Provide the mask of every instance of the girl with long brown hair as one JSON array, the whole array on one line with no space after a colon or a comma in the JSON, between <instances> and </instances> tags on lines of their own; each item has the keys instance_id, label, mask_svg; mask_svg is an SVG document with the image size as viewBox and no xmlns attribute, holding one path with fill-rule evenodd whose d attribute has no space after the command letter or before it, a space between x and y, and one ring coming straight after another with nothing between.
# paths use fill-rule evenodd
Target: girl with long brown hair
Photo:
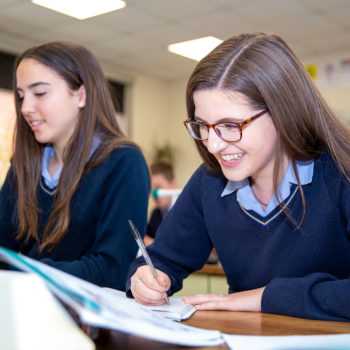
<instances>
[{"instance_id":1,"label":"girl with long brown hair","mask_svg":"<svg viewBox=\"0 0 350 350\"><path fill-rule=\"evenodd\" d=\"M141 258L132 265L127 286L128 292L143 304L163 304L165 295L181 289L183 279L203 266L214 246L224 269L229 287L229 295L206 294L183 298L185 302L196 305L199 310L259 311L308 318L340 321L350 319L350 305L348 301L350 286L350 129L332 113L302 65L285 42L279 36L260 33L238 35L225 41L198 63L188 82L186 95L188 118L184 125L195 140L197 148L204 162L194 174L160 227L155 242L148 249L158 273L158 279L154 278Z\"/></svg>"},{"instance_id":2,"label":"girl with long brown hair","mask_svg":"<svg viewBox=\"0 0 350 350\"><path fill-rule=\"evenodd\" d=\"M15 250L96 284L120 289L124 287L128 266L136 254L137 247L129 232L128 219L132 219L141 230L145 230L149 187L149 177L146 163L139 148L125 138L116 120L116 116L106 80L97 60L85 47L69 42L53 42L31 48L18 57L15 66L14 89L17 119L14 135L14 150L9 171L0 195L0 245Z\"/></svg>"}]
</instances>

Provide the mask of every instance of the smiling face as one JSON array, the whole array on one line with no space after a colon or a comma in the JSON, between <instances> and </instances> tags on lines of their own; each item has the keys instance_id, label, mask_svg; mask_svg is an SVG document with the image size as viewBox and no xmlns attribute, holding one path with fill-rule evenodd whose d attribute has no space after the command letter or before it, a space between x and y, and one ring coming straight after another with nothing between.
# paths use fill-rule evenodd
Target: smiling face
<instances>
[{"instance_id":1,"label":"smiling face","mask_svg":"<svg viewBox=\"0 0 350 350\"><path fill-rule=\"evenodd\" d=\"M76 91L71 90L65 80L58 75L55 71L33 59L27 58L20 62L16 74L18 96L21 104L21 111L23 116L33 132L36 139L39 143L51 143L56 151L62 152L68 141L72 135L76 126L80 109L85 106L85 90L83 85Z\"/></svg>"},{"instance_id":2,"label":"smiling face","mask_svg":"<svg viewBox=\"0 0 350 350\"><path fill-rule=\"evenodd\" d=\"M256 183L260 182L272 184L273 170L276 153L277 136L277 132L269 112L254 120L254 121L243 129L242 139L237 142L226 142L219 137L211 127L210 127L208 140L202 142L211 154L218 160L224 175L228 180L235 181L240 181L250 177ZM194 93L193 98L195 106L195 119L209 124L213 124L221 122L240 122L245 120L259 112L259 110L254 109L248 104L247 100L243 94L236 92L227 92L220 90L199 90Z\"/></svg>"}]
</instances>

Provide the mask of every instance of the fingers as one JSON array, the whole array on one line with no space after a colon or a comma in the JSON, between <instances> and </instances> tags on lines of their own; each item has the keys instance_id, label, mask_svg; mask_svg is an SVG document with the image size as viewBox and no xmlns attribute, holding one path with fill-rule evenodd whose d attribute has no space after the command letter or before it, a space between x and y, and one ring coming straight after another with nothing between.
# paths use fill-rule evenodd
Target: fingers
<instances>
[{"instance_id":1,"label":"fingers","mask_svg":"<svg viewBox=\"0 0 350 350\"><path fill-rule=\"evenodd\" d=\"M170 287L170 280L168 276L162 272L158 270L157 271L158 278L156 279L148 266L141 266L131 278L131 291L136 301L143 304L150 305L160 305L165 303L166 292Z\"/></svg>"},{"instance_id":2,"label":"fingers","mask_svg":"<svg viewBox=\"0 0 350 350\"><path fill-rule=\"evenodd\" d=\"M228 304L229 302L229 297L224 295L214 294L198 294L200 295L196 295L189 297L183 297L183 301L186 303L192 304L198 310L227 310L229 306Z\"/></svg>"},{"instance_id":3,"label":"fingers","mask_svg":"<svg viewBox=\"0 0 350 350\"><path fill-rule=\"evenodd\" d=\"M195 305L199 305L205 303L216 301L222 301L224 297L223 295L215 294L197 294L199 295L189 296L185 296L182 298L184 302L190 304Z\"/></svg>"}]
</instances>

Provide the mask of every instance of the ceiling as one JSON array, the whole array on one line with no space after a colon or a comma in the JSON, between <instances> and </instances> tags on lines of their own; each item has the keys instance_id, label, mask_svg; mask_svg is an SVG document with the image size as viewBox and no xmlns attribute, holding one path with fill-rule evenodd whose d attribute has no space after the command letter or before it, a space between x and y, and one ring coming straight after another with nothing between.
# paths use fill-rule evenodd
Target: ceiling
<instances>
[{"instance_id":1,"label":"ceiling","mask_svg":"<svg viewBox=\"0 0 350 350\"><path fill-rule=\"evenodd\" d=\"M260 31L279 34L286 40L299 57L305 61L316 56L327 56L338 53L350 56L350 0L126 0L127 5L124 9L82 21L46 9L33 4L28 0L0 0L0 50L17 54L31 46L54 40L71 40L84 45L92 51L108 71L119 72L121 79L129 80L136 74L146 74L165 80L185 79L194 68L195 62L167 52L168 44L210 35L223 39L244 32Z\"/></svg>"}]
</instances>

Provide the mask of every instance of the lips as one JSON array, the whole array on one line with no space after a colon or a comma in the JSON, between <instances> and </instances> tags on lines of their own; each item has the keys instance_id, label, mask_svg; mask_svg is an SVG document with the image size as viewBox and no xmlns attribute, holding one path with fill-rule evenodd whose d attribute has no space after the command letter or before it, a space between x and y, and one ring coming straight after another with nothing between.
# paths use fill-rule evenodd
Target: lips
<instances>
[{"instance_id":1,"label":"lips","mask_svg":"<svg viewBox=\"0 0 350 350\"><path fill-rule=\"evenodd\" d=\"M242 153L235 153L231 154L220 154L218 158L219 161L222 166L228 168L233 168L237 166L242 162L244 158L244 154Z\"/></svg>"},{"instance_id":2,"label":"lips","mask_svg":"<svg viewBox=\"0 0 350 350\"><path fill-rule=\"evenodd\" d=\"M32 131L36 131L43 123L44 125L44 120L28 120L28 124L29 124L32 130Z\"/></svg>"}]
</instances>

